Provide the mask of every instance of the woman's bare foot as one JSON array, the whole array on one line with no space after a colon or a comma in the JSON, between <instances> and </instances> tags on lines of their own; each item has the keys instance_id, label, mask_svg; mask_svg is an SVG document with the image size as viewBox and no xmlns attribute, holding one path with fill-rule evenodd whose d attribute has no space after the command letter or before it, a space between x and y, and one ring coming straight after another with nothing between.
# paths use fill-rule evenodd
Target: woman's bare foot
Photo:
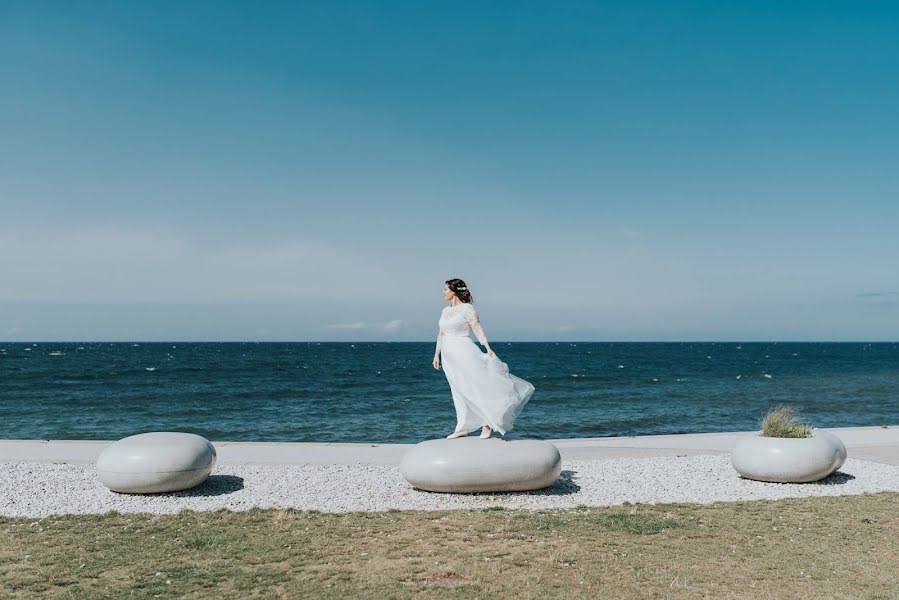
<instances>
[{"instance_id":1,"label":"woman's bare foot","mask_svg":"<svg viewBox=\"0 0 899 600\"><path fill-rule=\"evenodd\" d=\"M482 431L479 437L483 439L489 438L491 436L492 430L490 426L486 425L482 426Z\"/></svg>"},{"instance_id":2,"label":"woman's bare foot","mask_svg":"<svg viewBox=\"0 0 899 600\"><path fill-rule=\"evenodd\" d=\"M454 439L467 436L467 432L461 431L457 431L447 436L447 439Z\"/></svg>"}]
</instances>

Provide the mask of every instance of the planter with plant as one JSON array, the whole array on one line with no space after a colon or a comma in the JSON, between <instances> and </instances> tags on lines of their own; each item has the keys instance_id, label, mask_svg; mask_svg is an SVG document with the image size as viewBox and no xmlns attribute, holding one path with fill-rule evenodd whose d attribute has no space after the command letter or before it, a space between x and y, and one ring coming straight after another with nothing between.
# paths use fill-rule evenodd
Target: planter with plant
<instances>
[{"instance_id":1,"label":"planter with plant","mask_svg":"<svg viewBox=\"0 0 899 600\"><path fill-rule=\"evenodd\" d=\"M777 406L769 411L760 422L761 430L740 440L734 447L731 454L731 462L738 473L745 478L769 482L796 483L816 481L825 478L842 466L847 456L845 445L837 436L799 421L793 408L788 406Z\"/></svg>"}]
</instances>

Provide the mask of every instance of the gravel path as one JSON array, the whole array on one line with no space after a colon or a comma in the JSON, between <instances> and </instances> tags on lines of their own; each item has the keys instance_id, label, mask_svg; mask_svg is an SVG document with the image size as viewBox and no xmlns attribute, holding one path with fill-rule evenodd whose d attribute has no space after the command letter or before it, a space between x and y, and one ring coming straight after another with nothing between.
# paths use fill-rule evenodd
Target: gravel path
<instances>
[{"instance_id":1,"label":"gravel path","mask_svg":"<svg viewBox=\"0 0 899 600\"><path fill-rule=\"evenodd\" d=\"M215 468L208 481L194 489L170 494L127 495L110 492L98 482L94 464L0 463L0 515L36 517L65 513L143 512L172 513L181 509L210 510L225 508L238 511L258 507L290 507L334 512L403 509L433 510L498 506L523 509L566 508L582 505L603 506L620 504L626 501L646 503L730 501L795 497L848 495L882 491L899 491L899 467L849 458L841 469L821 482L802 484L776 484L741 479L731 466L729 454L565 462L561 478L549 489L527 493L461 495L415 491L402 478L397 467L368 465L223 465Z\"/></svg>"}]
</instances>

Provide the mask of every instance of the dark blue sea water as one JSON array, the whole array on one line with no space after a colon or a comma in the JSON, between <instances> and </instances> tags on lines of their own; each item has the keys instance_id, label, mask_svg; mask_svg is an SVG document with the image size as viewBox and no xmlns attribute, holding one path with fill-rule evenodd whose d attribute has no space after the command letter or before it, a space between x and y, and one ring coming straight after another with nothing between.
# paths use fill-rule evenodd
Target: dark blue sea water
<instances>
[{"instance_id":1,"label":"dark blue sea water","mask_svg":"<svg viewBox=\"0 0 899 600\"><path fill-rule=\"evenodd\" d=\"M451 433L456 421L446 376L432 368L433 342L418 343L0 343L0 439L116 439L143 431L166 430L195 432L214 440L376 442L414 442ZM537 389L509 437L555 438L752 430L767 408L779 403L794 404L815 427L899 425L899 343L492 343L499 357L510 365L511 372L532 382Z\"/></svg>"}]
</instances>

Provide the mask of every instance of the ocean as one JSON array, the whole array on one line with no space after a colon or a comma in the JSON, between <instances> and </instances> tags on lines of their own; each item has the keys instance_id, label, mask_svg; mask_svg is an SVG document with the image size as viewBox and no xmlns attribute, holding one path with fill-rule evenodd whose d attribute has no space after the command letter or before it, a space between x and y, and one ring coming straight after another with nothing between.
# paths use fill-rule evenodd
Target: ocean
<instances>
[{"instance_id":1,"label":"ocean","mask_svg":"<svg viewBox=\"0 0 899 600\"><path fill-rule=\"evenodd\" d=\"M148 431L182 431L198 433L212 440L413 443L450 434L456 422L446 375L431 366L434 342L336 343L104 343L6 343L0 343L0 439L113 439ZM791 404L815 427L899 425L899 343L691 343L491 342L492 347L514 374L532 382L537 389L507 437L541 439L754 430L765 411L776 404Z\"/></svg>"}]
</instances>

